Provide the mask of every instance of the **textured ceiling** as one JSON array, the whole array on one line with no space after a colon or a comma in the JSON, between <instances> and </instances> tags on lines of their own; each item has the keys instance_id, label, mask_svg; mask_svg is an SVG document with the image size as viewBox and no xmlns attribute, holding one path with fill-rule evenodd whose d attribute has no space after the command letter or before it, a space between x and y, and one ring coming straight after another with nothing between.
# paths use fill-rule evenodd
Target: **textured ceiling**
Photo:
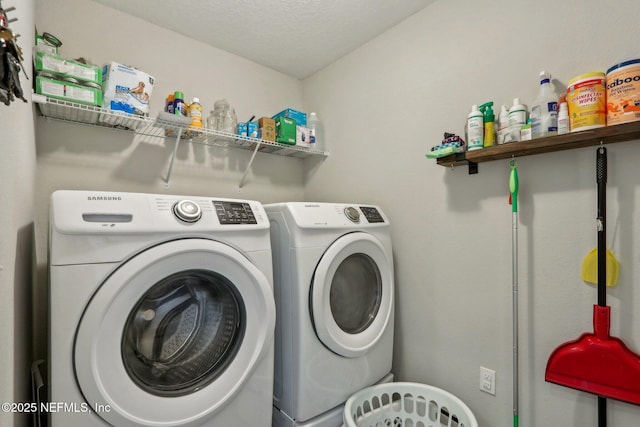
<instances>
[{"instance_id":1,"label":"textured ceiling","mask_svg":"<svg viewBox=\"0 0 640 427\"><path fill-rule=\"evenodd\" d=\"M178 0L92 0L99 3L137 17L149 22L243 57L296 78L303 79L345 55L436 0Z\"/></svg>"}]
</instances>

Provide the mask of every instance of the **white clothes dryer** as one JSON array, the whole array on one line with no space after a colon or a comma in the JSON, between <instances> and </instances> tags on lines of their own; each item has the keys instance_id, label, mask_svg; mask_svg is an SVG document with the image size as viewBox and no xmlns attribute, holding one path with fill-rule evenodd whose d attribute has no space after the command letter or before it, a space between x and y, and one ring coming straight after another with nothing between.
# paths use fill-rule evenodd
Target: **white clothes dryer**
<instances>
[{"instance_id":1,"label":"white clothes dryer","mask_svg":"<svg viewBox=\"0 0 640 427\"><path fill-rule=\"evenodd\" d=\"M394 275L389 221L378 206L324 203L278 203L264 206L270 220L274 266L274 289L277 311L274 386L274 426L335 426L341 424L341 407L350 395L363 388L388 379L392 366L394 315ZM337 420L329 414L339 414Z\"/></svg>"},{"instance_id":2,"label":"white clothes dryer","mask_svg":"<svg viewBox=\"0 0 640 427\"><path fill-rule=\"evenodd\" d=\"M49 287L50 308L49 343L49 399L56 411L49 416L50 427L218 426L271 426L275 310L272 282L272 263L268 219L261 204L254 201L217 198L104 192L58 191L52 194L50 206Z\"/></svg>"}]
</instances>

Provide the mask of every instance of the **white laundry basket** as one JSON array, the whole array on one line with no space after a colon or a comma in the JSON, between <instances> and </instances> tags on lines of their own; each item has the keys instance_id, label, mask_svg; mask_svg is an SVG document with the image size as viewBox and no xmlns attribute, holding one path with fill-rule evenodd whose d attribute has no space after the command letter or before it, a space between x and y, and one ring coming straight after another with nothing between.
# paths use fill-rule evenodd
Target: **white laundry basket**
<instances>
[{"instance_id":1,"label":"white laundry basket","mask_svg":"<svg viewBox=\"0 0 640 427\"><path fill-rule=\"evenodd\" d=\"M345 404L343 418L345 427L478 427L476 418L464 402L447 391L431 386L417 383L405 382L392 382L368 387L352 395Z\"/></svg>"}]
</instances>

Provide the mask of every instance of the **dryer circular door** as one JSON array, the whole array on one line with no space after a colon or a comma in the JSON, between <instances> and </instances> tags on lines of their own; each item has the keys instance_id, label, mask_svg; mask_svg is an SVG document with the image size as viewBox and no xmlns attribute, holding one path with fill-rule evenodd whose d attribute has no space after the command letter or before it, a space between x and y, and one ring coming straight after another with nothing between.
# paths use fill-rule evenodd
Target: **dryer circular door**
<instances>
[{"instance_id":1,"label":"dryer circular door","mask_svg":"<svg viewBox=\"0 0 640 427\"><path fill-rule=\"evenodd\" d=\"M347 357L357 357L363 355L379 341L386 329L393 309L393 275L392 260L380 241L372 235L362 232L354 232L340 237L325 251L318 264L312 280L310 298L313 323L318 337L324 345L337 354Z\"/></svg>"},{"instance_id":2,"label":"dryer circular door","mask_svg":"<svg viewBox=\"0 0 640 427\"><path fill-rule=\"evenodd\" d=\"M74 364L79 387L88 404L109 409L95 413L111 425L144 426L185 426L200 425L235 397L262 357L271 347L275 322L275 309L271 284L265 275L242 254L228 245L207 239L191 238L166 242L150 248L130 258L106 278L87 305L78 326L74 347Z\"/></svg>"}]
</instances>

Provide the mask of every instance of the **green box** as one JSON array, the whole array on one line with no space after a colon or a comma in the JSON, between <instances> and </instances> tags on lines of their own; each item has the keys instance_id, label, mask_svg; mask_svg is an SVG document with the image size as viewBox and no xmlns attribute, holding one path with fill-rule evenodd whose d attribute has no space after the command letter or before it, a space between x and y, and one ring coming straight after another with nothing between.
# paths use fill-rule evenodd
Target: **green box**
<instances>
[{"instance_id":1,"label":"green box","mask_svg":"<svg viewBox=\"0 0 640 427\"><path fill-rule=\"evenodd\" d=\"M102 90L98 89L57 80L39 76L36 76L36 93L50 97L72 102L95 106L102 106Z\"/></svg>"},{"instance_id":2,"label":"green box","mask_svg":"<svg viewBox=\"0 0 640 427\"><path fill-rule=\"evenodd\" d=\"M276 142L292 145L296 145L296 121L290 118L286 117L279 117L275 119L276 135Z\"/></svg>"},{"instance_id":3,"label":"green box","mask_svg":"<svg viewBox=\"0 0 640 427\"><path fill-rule=\"evenodd\" d=\"M63 58L49 53L36 51L34 54L35 68L36 72L42 71L65 77L70 77L77 80L91 82L101 86L102 82L102 68L84 64L77 61Z\"/></svg>"},{"instance_id":4,"label":"green box","mask_svg":"<svg viewBox=\"0 0 640 427\"><path fill-rule=\"evenodd\" d=\"M36 51L49 53L54 55L58 55L58 47L54 46L50 44L44 39L42 35L36 35L35 38L35 49Z\"/></svg>"}]
</instances>

